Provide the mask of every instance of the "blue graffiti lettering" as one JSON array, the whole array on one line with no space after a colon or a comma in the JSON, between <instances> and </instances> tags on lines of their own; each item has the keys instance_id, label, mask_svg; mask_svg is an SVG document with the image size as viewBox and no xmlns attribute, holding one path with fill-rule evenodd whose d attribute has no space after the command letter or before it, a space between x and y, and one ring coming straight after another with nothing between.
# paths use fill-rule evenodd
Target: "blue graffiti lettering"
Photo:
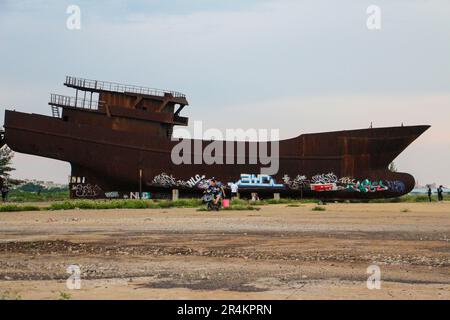
<instances>
[{"instance_id":1,"label":"blue graffiti lettering","mask_svg":"<svg viewBox=\"0 0 450 320\"><path fill-rule=\"evenodd\" d=\"M394 192L400 193L404 193L406 189L405 184L401 181L386 181L386 183L389 189L390 190Z\"/></svg>"},{"instance_id":2,"label":"blue graffiti lettering","mask_svg":"<svg viewBox=\"0 0 450 320\"><path fill-rule=\"evenodd\" d=\"M270 188L282 188L285 186L282 184L277 184L276 181L271 177L272 176L259 174L260 175L248 174L241 174L240 179L236 184L240 187L249 187Z\"/></svg>"}]
</instances>

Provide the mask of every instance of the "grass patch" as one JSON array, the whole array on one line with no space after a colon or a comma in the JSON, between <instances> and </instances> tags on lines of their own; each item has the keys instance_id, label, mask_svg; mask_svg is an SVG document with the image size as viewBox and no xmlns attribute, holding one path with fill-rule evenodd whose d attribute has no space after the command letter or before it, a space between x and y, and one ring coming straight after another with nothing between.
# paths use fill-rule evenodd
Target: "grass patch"
<instances>
[{"instance_id":1,"label":"grass patch","mask_svg":"<svg viewBox=\"0 0 450 320\"><path fill-rule=\"evenodd\" d=\"M49 206L48 210L62 210L85 209L154 209L177 208L195 208L202 205L202 199L181 199L176 201L164 200L90 200L68 201L53 203Z\"/></svg>"},{"instance_id":2,"label":"grass patch","mask_svg":"<svg viewBox=\"0 0 450 320\"><path fill-rule=\"evenodd\" d=\"M268 199L259 201L261 202L261 203L266 205L277 204L286 204L294 202L296 202L296 200L288 198L282 198L278 199Z\"/></svg>"},{"instance_id":3,"label":"grass patch","mask_svg":"<svg viewBox=\"0 0 450 320\"><path fill-rule=\"evenodd\" d=\"M261 208L250 205L233 205L226 208L223 208L223 210L230 211L243 211L248 210L252 211L253 210L259 211L260 209Z\"/></svg>"},{"instance_id":4,"label":"grass patch","mask_svg":"<svg viewBox=\"0 0 450 320\"><path fill-rule=\"evenodd\" d=\"M250 205L230 205L229 207L220 209L222 211L259 211L261 208ZM204 212L208 211L205 206L201 208L197 209L197 211L202 211L200 212L206 211Z\"/></svg>"},{"instance_id":5,"label":"grass patch","mask_svg":"<svg viewBox=\"0 0 450 320\"><path fill-rule=\"evenodd\" d=\"M59 294L59 300L69 300L73 297L69 294L61 291L60 293L59 291L60 296Z\"/></svg>"},{"instance_id":6,"label":"grass patch","mask_svg":"<svg viewBox=\"0 0 450 320\"><path fill-rule=\"evenodd\" d=\"M256 204L260 205L264 205L283 204L290 204L309 203L316 203L317 201L317 199L302 199L286 198L283 198L279 199L267 199L255 202Z\"/></svg>"},{"instance_id":7,"label":"grass patch","mask_svg":"<svg viewBox=\"0 0 450 320\"><path fill-rule=\"evenodd\" d=\"M0 212L11 212L30 211L40 211L38 210L42 209L37 206L28 205L22 206L17 205L13 204L8 204L6 205L0 205Z\"/></svg>"},{"instance_id":8,"label":"grass patch","mask_svg":"<svg viewBox=\"0 0 450 320\"><path fill-rule=\"evenodd\" d=\"M410 212L410 209L404 208L406 209L402 209L401 212L404 213Z\"/></svg>"},{"instance_id":9,"label":"grass patch","mask_svg":"<svg viewBox=\"0 0 450 320\"><path fill-rule=\"evenodd\" d=\"M234 200L230 201L230 205L247 205L249 204L249 200L239 199L232 199ZM253 203L255 203L254 201Z\"/></svg>"},{"instance_id":10,"label":"grass patch","mask_svg":"<svg viewBox=\"0 0 450 320\"><path fill-rule=\"evenodd\" d=\"M0 294L0 300L22 300L22 298L18 293L7 290L7 291L4 292Z\"/></svg>"},{"instance_id":11,"label":"grass patch","mask_svg":"<svg viewBox=\"0 0 450 320\"><path fill-rule=\"evenodd\" d=\"M410 195L405 195L401 197L386 199L375 199L368 201L371 203L420 203L429 202L429 199L427 195L414 195L408 194ZM433 194L432 198L432 202L437 202L437 196ZM449 195L445 195L444 197L444 201L450 201L450 197Z\"/></svg>"},{"instance_id":12,"label":"grass patch","mask_svg":"<svg viewBox=\"0 0 450 320\"><path fill-rule=\"evenodd\" d=\"M180 199L176 201L166 200L141 200L127 199L105 200L72 200L66 199L62 201L53 201L47 206L28 205L19 203L9 203L0 205L0 212L8 212L58 210L68 210L79 209L83 210L114 209L157 209L180 208L200 208L205 206L201 199L195 198L191 199ZM260 206L279 204L284 204L288 207L299 207L306 203L313 203L317 205L317 199L301 199L283 198L278 200L272 199L259 200L254 202L246 199L235 199L231 201L229 210L258 210ZM369 202L370 203L416 203L429 201L427 195L407 195L402 197L389 199L379 199L367 201L351 201L351 203ZM61 195L49 197L53 199L68 197L68 193L60 192ZM323 207L320 204L311 210L315 211L326 211ZM19 190L17 192L28 195L22 199L30 199L29 192L24 192ZM443 200L450 200L447 194ZM31 197L32 201L36 201L36 198ZM42 197L38 199L49 199ZM436 202L437 198L432 200Z\"/></svg>"},{"instance_id":13,"label":"grass patch","mask_svg":"<svg viewBox=\"0 0 450 320\"><path fill-rule=\"evenodd\" d=\"M49 210L67 210L80 209L84 210L89 209L143 209L152 207L152 203L150 201L138 200L114 200L110 201L92 200L81 200L79 201L68 201L53 203L50 205Z\"/></svg>"},{"instance_id":14,"label":"grass patch","mask_svg":"<svg viewBox=\"0 0 450 320\"><path fill-rule=\"evenodd\" d=\"M414 202L429 202L429 200L428 196L424 195L418 195L416 196L409 196L409 197L411 197ZM406 197L405 195L405 198L408 197L407 195Z\"/></svg>"},{"instance_id":15,"label":"grass patch","mask_svg":"<svg viewBox=\"0 0 450 320\"><path fill-rule=\"evenodd\" d=\"M42 191L41 193L25 191L17 189L15 190L11 190L8 195L8 201L21 203L26 202L39 202L60 201L69 200L69 190L63 191Z\"/></svg>"},{"instance_id":16,"label":"grass patch","mask_svg":"<svg viewBox=\"0 0 450 320\"><path fill-rule=\"evenodd\" d=\"M174 207L187 208L195 208L201 206L203 203L204 202L200 199L180 199L176 201L165 200L169 203Z\"/></svg>"},{"instance_id":17,"label":"grass patch","mask_svg":"<svg viewBox=\"0 0 450 320\"><path fill-rule=\"evenodd\" d=\"M316 206L312 208L312 211L326 211L326 208L324 207L318 206Z\"/></svg>"}]
</instances>

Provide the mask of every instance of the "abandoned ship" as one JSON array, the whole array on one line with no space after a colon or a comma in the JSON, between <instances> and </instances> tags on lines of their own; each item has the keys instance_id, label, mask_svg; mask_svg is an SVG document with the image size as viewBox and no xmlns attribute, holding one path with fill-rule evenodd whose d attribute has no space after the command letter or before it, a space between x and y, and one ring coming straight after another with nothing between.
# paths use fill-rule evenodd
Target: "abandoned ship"
<instances>
[{"instance_id":1,"label":"abandoned ship","mask_svg":"<svg viewBox=\"0 0 450 320\"><path fill-rule=\"evenodd\" d=\"M277 193L283 196L329 199L366 199L396 197L409 193L413 189L415 182L413 175L388 171L388 166L401 152L424 132L429 126L406 126L352 130L301 135L291 139L278 141L278 170L272 174L261 174L262 165L246 154L242 160L233 150L260 148L259 142L190 140L188 144L200 146L200 153L213 142L223 145L215 156L231 157L233 164L189 161L179 164L172 161L171 152L179 142L172 138L174 126L188 126L188 118L181 116L181 111L189 104L183 93L67 76L64 85L75 90L75 97L52 94L50 101L52 116L5 110L4 131L1 135L1 146L6 145L17 152L65 161L71 163L70 189L72 198L169 198L173 190L178 190L180 197L190 197L201 194L210 179L214 177L225 185L238 184L240 194L244 196L256 191L262 197ZM183 151L182 157L191 160L196 157L197 148L190 152ZM268 142L269 149L274 142Z\"/></svg>"}]
</instances>

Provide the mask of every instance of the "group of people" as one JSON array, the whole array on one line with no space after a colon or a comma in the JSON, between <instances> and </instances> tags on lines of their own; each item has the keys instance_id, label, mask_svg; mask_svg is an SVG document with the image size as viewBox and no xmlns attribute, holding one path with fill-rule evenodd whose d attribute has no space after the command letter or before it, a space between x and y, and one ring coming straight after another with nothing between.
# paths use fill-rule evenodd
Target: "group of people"
<instances>
[{"instance_id":1,"label":"group of people","mask_svg":"<svg viewBox=\"0 0 450 320\"><path fill-rule=\"evenodd\" d=\"M443 201L443 195L444 189L442 185L441 185L437 188L438 200L439 201ZM432 190L430 186L428 186L428 194L429 202L433 201L432 200Z\"/></svg>"}]
</instances>

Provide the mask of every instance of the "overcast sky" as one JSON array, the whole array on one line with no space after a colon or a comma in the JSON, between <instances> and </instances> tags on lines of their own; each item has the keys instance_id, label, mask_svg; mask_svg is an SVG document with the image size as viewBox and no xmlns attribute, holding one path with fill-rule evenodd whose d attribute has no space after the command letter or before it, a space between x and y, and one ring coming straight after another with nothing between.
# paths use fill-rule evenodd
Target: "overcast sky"
<instances>
[{"instance_id":1,"label":"overcast sky","mask_svg":"<svg viewBox=\"0 0 450 320\"><path fill-rule=\"evenodd\" d=\"M182 112L192 120L203 120L205 128L279 128L281 138L289 138L303 133L365 128L372 122L376 126L428 124L433 126L395 161L399 170L414 174L421 184L435 182L450 185L450 1L446 0L323 0L307 1L231 0L89 1L0 0L0 107L51 115L51 109L47 104L50 92L72 95L72 91L62 85L65 75L69 75L177 90L187 94L190 106ZM66 182L71 168L65 163L16 153L14 164L17 169L13 176ZM68 5L78 5L81 10L81 30L68 30L66 25ZM369 5L378 5L381 10L381 30L369 30L366 25ZM5 115L1 112L0 123Z\"/></svg>"}]
</instances>

